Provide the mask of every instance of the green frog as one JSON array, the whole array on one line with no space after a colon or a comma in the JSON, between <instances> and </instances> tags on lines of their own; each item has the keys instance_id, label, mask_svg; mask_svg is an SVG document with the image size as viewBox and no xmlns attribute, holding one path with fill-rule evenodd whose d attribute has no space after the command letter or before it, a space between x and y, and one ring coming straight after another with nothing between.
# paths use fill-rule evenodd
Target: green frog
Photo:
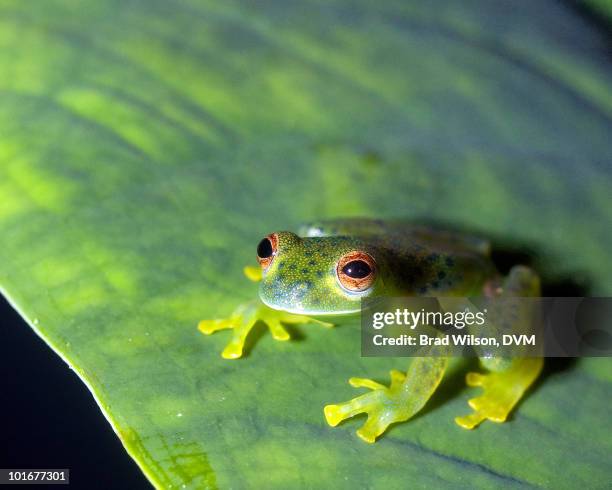
<instances>
[{"instance_id":1,"label":"green frog","mask_svg":"<svg viewBox=\"0 0 612 490\"><path fill-rule=\"evenodd\" d=\"M286 324L318 323L326 327L334 326L328 319L341 315L360 314L361 298L379 296L472 297L535 297L540 295L540 280L536 273L526 266L516 265L504 278L496 269L491 259L489 242L481 238L450 230L402 221L352 218L311 222L301 227L297 233L282 231L269 234L257 245L258 267L245 267L245 275L259 283L259 300L239 306L228 319L204 320L199 324L200 331L206 335L222 329L233 329L233 337L221 355L231 360L241 357L247 335L258 321L265 322L275 340L289 340ZM331 404L324 407L324 416L330 427L361 413L367 413L367 420L357 433L364 441L372 443L393 423L406 421L420 411L437 388L448 365L448 356L412 358L406 372L391 370L389 386L364 378L350 378L351 386L371 390L344 403ZM503 358L488 354L478 358L486 373L468 372L466 379L468 385L484 388L483 394L468 401L473 412L454 419L461 427L472 429L485 420L503 422L539 374L543 364L543 358Z\"/></svg>"}]
</instances>

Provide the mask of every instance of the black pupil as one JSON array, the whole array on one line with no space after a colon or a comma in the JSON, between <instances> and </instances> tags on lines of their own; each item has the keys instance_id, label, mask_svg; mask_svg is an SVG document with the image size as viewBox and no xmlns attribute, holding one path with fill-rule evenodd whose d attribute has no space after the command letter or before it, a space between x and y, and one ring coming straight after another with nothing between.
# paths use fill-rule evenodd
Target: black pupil
<instances>
[{"instance_id":1,"label":"black pupil","mask_svg":"<svg viewBox=\"0 0 612 490\"><path fill-rule=\"evenodd\" d=\"M257 253L258 257L263 258L268 258L272 256L273 252L272 244L270 240L267 238L263 238L258 245L257 249Z\"/></svg>"},{"instance_id":2,"label":"black pupil","mask_svg":"<svg viewBox=\"0 0 612 490\"><path fill-rule=\"evenodd\" d=\"M366 277L371 273L371 267L365 262L361 260L356 260L348 263L343 267L342 272L348 276L352 278L359 279Z\"/></svg>"}]
</instances>

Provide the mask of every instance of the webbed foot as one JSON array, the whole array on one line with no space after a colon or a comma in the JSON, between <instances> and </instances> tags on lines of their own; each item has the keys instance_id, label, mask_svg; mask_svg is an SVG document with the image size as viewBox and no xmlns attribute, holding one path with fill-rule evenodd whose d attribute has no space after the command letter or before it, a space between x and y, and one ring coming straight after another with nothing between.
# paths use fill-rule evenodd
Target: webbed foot
<instances>
[{"instance_id":1,"label":"webbed foot","mask_svg":"<svg viewBox=\"0 0 612 490\"><path fill-rule=\"evenodd\" d=\"M466 381L469 386L481 386L484 390L483 395L469 400L469 404L474 412L468 415L455 418L456 423L465 429L473 429L486 419L499 423L504 422L513 408L542 370L543 358L524 358L522 359L514 359L508 370L484 374L473 372L467 374Z\"/></svg>"},{"instance_id":2,"label":"webbed foot","mask_svg":"<svg viewBox=\"0 0 612 490\"><path fill-rule=\"evenodd\" d=\"M281 341L289 341L290 335L282 324L294 324L317 323L326 327L333 327L333 324L325 322L303 315L292 314L270 308L260 301L253 301L239 306L230 317L225 319L203 320L199 322L198 328L203 334L208 335L223 329L233 329L232 339L222 352L222 357L228 359L236 359L242 356L247 335L259 320L265 323L269 328L274 339ZM246 266L243 270L246 277L254 282L260 281L262 277L261 267Z\"/></svg>"},{"instance_id":3,"label":"webbed foot","mask_svg":"<svg viewBox=\"0 0 612 490\"><path fill-rule=\"evenodd\" d=\"M406 421L422 409L438 386L442 378L448 362L447 357L419 357L413 359L406 374L395 370L390 371L391 382L389 387L380 384L368 379L358 378L352 378L348 381L352 386L370 388L372 391L341 404L329 405L324 408L324 414L329 425L336 426L342 421L361 413L366 413L368 417L366 423L357 431L357 435L368 443L373 443L387 428L391 423Z\"/></svg>"},{"instance_id":4,"label":"webbed foot","mask_svg":"<svg viewBox=\"0 0 612 490\"><path fill-rule=\"evenodd\" d=\"M333 405L328 405L324 407L325 418L330 426L336 426L342 421L361 413L366 413L368 417L364 425L357 431L357 435L369 444L375 442L376 438L384 432L391 423L407 420L411 414L406 411L405 397L401 389L407 375L396 370L390 371L391 383L389 387L366 378L350 378L349 383L354 387L363 387L373 390L344 403Z\"/></svg>"},{"instance_id":5,"label":"webbed foot","mask_svg":"<svg viewBox=\"0 0 612 490\"><path fill-rule=\"evenodd\" d=\"M254 301L239 306L228 319L202 320L197 327L202 333L208 335L222 329L233 329L233 334L231 340L222 352L222 357L229 359L236 359L242 356L245 343L247 336L257 322L261 321L267 325L274 339L281 341L289 340L290 336L283 324L301 324L314 322L329 328L334 325L307 316L292 314L270 308L259 301Z\"/></svg>"}]
</instances>

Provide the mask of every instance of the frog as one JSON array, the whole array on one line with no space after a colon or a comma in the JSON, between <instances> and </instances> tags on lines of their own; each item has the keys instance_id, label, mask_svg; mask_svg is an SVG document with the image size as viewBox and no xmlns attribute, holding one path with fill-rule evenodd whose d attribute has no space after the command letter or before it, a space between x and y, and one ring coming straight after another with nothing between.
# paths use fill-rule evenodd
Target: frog
<instances>
[{"instance_id":1,"label":"frog","mask_svg":"<svg viewBox=\"0 0 612 490\"><path fill-rule=\"evenodd\" d=\"M505 276L498 271L491 257L491 244L487 239L454 229L402 220L365 218L339 218L307 222L295 232L281 231L271 233L260 240L255 251L259 267L247 266L243 271L248 278L259 283L259 298L241 305L227 318L201 321L197 327L206 336L223 329L232 329L232 337L221 355L227 359L242 358L246 337L257 322L267 324L273 338L280 341L290 340L288 325L316 323L330 329L343 316L360 315L362 299L386 296L433 297L537 297L541 295L540 278L534 270L524 265L514 265ZM412 357L406 371L390 370L390 384L383 384L368 378L353 377L348 380L351 386L368 391L345 402L328 404L322 409L326 422L333 427L359 414L366 414L367 418L356 434L367 443L373 443L393 424L406 422L420 412L440 385L449 364L449 355ZM454 422L464 429L474 429L486 420L503 423L540 374L543 364L543 357L508 358L483 351L478 358L483 372L468 372L465 379L468 387L481 387L482 393L469 400L470 413L456 417ZM520 315L512 321L525 321Z\"/></svg>"}]
</instances>

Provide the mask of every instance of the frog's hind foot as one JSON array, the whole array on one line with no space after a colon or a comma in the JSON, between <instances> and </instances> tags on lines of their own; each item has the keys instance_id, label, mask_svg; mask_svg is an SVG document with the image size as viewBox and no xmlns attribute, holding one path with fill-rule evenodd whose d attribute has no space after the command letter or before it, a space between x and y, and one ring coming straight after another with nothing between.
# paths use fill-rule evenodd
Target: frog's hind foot
<instances>
[{"instance_id":1,"label":"frog's hind foot","mask_svg":"<svg viewBox=\"0 0 612 490\"><path fill-rule=\"evenodd\" d=\"M198 325L198 329L204 334L209 335L217 331L225 329L233 329L233 334L231 340L222 352L222 357L228 359L236 359L242 357L247 336L258 321L265 323L269 328L273 338L280 341L290 340L290 336L283 324L299 324L315 322L330 328L334 325L306 316L292 314L270 308L258 300L239 306L229 318L212 320L202 320Z\"/></svg>"},{"instance_id":2,"label":"frog's hind foot","mask_svg":"<svg viewBox=\"0 0 612 490\"><path fill-rule=\"evenodd\" d=\"M510 413L540 373L543 365L543 359L518 357L514 359L486 356L481 356L480 362L492 372L485 374L470 372L465 379L469 386L479 386L484 390L481 396L472 399L468 402L474 412L468 415L455 418L457 424L467 429L473 429L486 419L500 423L505 421ZM504 281L496 287L484 292L493 297L519 298L524 297L536 297L540 295L540 279L530 268L523 266L514 266ZM523 332L531 330L530 321L533 315L528 303L524 308L507 309L506 303L502 303L497 311L489 307L489 314L494 318L511 318L509 332Z\"/></svg>"},{"instance_id":3,"label":"frog's hind foot","mask_svg":"<svg viewBox=\"0 0 612 490\"><path fill-rule=\"evenodd\" d=\"M473 372L467 374L466 381L469 386L484 388L483 395L469 400L469 405L475 411L468 415L455 418L456 423L465 429L473 429L486 419L499 423L504 422L513 408L522 397L525 392L537 377L542 369L543 358L523 358L513 360L508 370L484 374Z\"/></svg>"},{"instance_id":4,"label":"frog's hind foot","mask_svg":"<svg viewBox=\"0 0 612 490\"><path fill-rule=\"evenodd\" d=\"M442 379L448 360L444 357L421 357L413 359L406 374L394 370L390 372L391 382L389 387L383 385L368 379L358 378L352 378L348 381L352 386L368 388L372 391L341 404L329 405L324 408L324 414L329 425L336 426L342 421L361 413L366 413L368 417L366 423L357 431L357 435L368 443L373 443L387 428L390 424L408 420L420 410L431 396Z\"/></svg>"},{"instance_id":5,"label":"frog's hind foot","mask_svg":"<svg viewBox=\"0 0 612 490\"><path fill-rule=\"evenodd\" d=\"M375 442L376 438L384 432L391 423L407 420L410 415L406 413L400 390L406 375L393 369L390 373L391 377L391 383L389 387L365 378L350 378L349 383L354 387L368 388L372 391L344 403L324 406L324 415L329 425L334 427L344 420L361 413L366 413L368 417L364 425L357 431L357 435L369 444Z\"/></svg>"}]
</instances>

